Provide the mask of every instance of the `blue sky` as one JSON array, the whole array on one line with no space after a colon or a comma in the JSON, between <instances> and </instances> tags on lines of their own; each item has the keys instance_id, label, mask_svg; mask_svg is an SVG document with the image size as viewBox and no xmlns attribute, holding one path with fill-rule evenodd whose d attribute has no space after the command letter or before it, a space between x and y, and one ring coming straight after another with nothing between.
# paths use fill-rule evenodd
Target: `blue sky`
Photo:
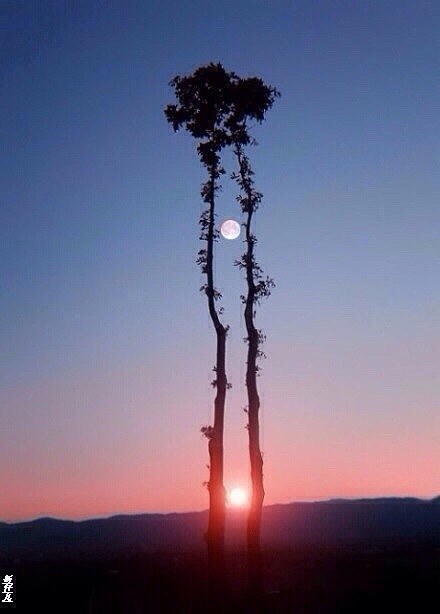
<instances>
[{"instance_id":1,"label":"blue sky","mask_svg":"<svg viewBox=\"0 0 440 614\"><path fill-rule=\"evenodd\" d=\"M256 221L259 261L278 285L258 315L268 337L262 383L265 429L269 502L330 495L363 494L433 494L440 478L433 467L423 479L416 477L433 465L438 435L439 294L439 121L440 7L432 2L141 2L2 2L0 103L1 177L0 225L1 311L0 332L2 443L11 454L10 478L26 486L52 484L55 465L63 466L74 488L85 493L97 491L87 475L87 461L105 469L115 432L119 433L121 466L133 479L133 466L140 467L139 483L151 482L134 510L204 507L207 494L198 486L205 477L206 448L197 428L209 420L212 392L209 385L214 343L204 300L197 290L203 281L194 261L198 246L199 187L204 177L189 135L173 133L163 116L163 107L173 99L169 79L213 60L240 74L259 76L282 91L264 125L254 128L259 145L250 152L264 201ZM239 482L247 479L243 386L244 333L239 300L243 282L232 264L242 249L240 241L218 243L216 272L231 329L229 374L233 385L227 434L230 478ZM61 494L54 485L31 507L18 489L9 516L44 513L89 514L126 509L109 487L103 504L60 507ZM372 452L381 436L389 469L362 484ZM219 218L238 216L233 187L226 185L218 205ZM164 434L181 445L179 468L170 463L159 443ZM351 476L343 474L344 461L361 448L366 456ZM293 474L282 487L286 466L299 465L297 453L308 479ZM320 469L331 457L336 465L327 490ZM186 499L177 488L187 474L196 485ZM170 474L176 475L174 488L163 486ZM168 477L156 477L165 465ZM79 450L88 450L81 465Z\"/></svg>"}]
</instances>

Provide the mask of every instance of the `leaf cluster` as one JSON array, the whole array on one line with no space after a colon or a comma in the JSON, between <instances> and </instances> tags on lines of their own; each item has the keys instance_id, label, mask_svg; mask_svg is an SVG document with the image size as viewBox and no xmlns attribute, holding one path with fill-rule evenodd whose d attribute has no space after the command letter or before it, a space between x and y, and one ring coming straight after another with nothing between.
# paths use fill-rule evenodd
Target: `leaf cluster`
<instances>
[{"instance_id":1,"label":"leaf cluster","mask_svg":"<svg viewBox=\"0 0 440 614\"><path fill-rule=\"evenodd\" d=\"M164 111L167 120L176 132L184 126L194 138L202 140L198 146L198 152L203 164L212 169L219 165L219 152L225 147L237 143L247 145L254 142L247 129L247 121L252 118L261 124L266 113L272 106L276 97L281 96L273 86L268 86L258 77L240 78L233 72L227 72L221 63L212 62L196 69L192 74L184 76L176 76L169 82L173 89L178 103L167 105Z\"/></svg>"}]
</instances>

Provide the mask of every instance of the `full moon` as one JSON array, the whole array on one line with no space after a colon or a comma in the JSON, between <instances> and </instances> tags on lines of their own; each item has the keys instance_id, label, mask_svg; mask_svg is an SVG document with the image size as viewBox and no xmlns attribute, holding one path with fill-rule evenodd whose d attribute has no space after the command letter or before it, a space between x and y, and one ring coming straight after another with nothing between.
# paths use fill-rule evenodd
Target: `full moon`
<instances>
[{"instance_id":1,"label":"full moon","mask_svg":"<svg viewBox=\"0 0 440 614\"><path fill-rule=\"evenodd\" d=\"M240 234L240 227L239 223L231 219L227 219L229 220L224 221L221 226L220 231L222 235L225 239L232 240L238 238Z\"/></svg>"},{"instance_id":2,"label":"full moon","mask_svg":"<svg viewBox=\"0 0 440 614\"><path fill-rule=\"evenodd\" d=\"M246 491L242 488L237 487L231 489L228 493L228 503L235 507L242 507L246 505L248 501L248 496Z\"/></svg>"}]
</instances>

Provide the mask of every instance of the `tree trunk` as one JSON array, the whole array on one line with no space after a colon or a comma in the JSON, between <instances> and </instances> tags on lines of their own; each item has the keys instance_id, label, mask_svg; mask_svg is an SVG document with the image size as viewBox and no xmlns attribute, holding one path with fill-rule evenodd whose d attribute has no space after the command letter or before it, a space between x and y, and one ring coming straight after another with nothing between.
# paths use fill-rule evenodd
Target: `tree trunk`
<instances>
[{"instance_id":1,"label":"tree trunk","mask_svg":"<svg viewBox=\"0 0 440 614\"><path fill-rule=\"evenodd\" d=\"M256 262L254 255L255 236L251 233L251 227L253 214L257 208L261 195L253 190L252 172L247 158L243 153L241 148L238 144L235 148L235 153L239 166L239 182L244 192L245 196L241 199L242 209L247 215L245 226L246 235L245 240L247 248L242 260L238 264L246 270L247 296L243 298L245 305L244 315L247 333L248 352L247 358L246 382L248 401L248 424L250 467L251 471L252 494L247 524L248 587L248 593L251 605L253 611L257 611L261 604L261 598L263 594L263 565L260 539L262 508L265 494L263 483L263 460L260 447L259 416L260 402L257 386L257 375L258 371L257 360L261 354L259 348L261 341L261 333L254 325L255 306L262 294L264 295L268 289L267 282L262 282L261 278L262 270Z\"/></svg>"},{"instance_id":2,"label":"tree trunk","mask_svg":"<svg viewBox=\"0 0 440 614\"><path fill-rule=\"evenodd\" d=\"M223 481L223 446L224 412L226 389L225 360L226 329L222 327L217 330L217 392L215 400L214 423L209 439L210 477L208 486L210 503L207 539L210 583L213 595L221 596L225 589L225 570L224 555L225 521L226 512L225 507L225 493Z\"/></svg>"},{"instance_id":3,"label":"tree trunk","mask_svg":"<svg viewBox=\"0 0 440 614\"><path fill-rule=\"evenodd\" d=\"M215 184L219 169L212 167L210 175L210 185L207 197L209 205L209 213L207 233L206 273L207 277L206 291L210 316L216 332L217 344L215 372L216 376L213 384L216 388L216 395L214 403L214 425L205 433L209 439L208 447L210 462L209 470L210 472L208 485L209 495L209 513L208 528L206 536L208 555L210 594L217 604L224 598L226 589L226 578L224 554L226 507L226 500L223 479L224 456L223 443L225 403L226 391L228 386L225 367L226 353L226 340L228 327L223 326L219 318L215 304L216 293L213 276L213 247L215 234L214 227Z\"/></svg>"},{"instance_id":4,"label":"tree trunk","mask_svg":"<svg viewBox=\"0 0 440 614\"><path fill-rule=\"evenodd\" d=\"M263 461L260 447L259 424L259 414L260 402L257 389L257 367L256 362L258 354L259 336L253 322L253 301L249 297L245 312L245 317L248 334L248 354L246 380L248 399L248 419L249 447L252 489L251 503L248 516L247 531L248 571L248 583L249 595L254 603L259 603L263 590L263 568L260 538L262 507L264 498L263 475Z\"/></svg>"}]
</instances>

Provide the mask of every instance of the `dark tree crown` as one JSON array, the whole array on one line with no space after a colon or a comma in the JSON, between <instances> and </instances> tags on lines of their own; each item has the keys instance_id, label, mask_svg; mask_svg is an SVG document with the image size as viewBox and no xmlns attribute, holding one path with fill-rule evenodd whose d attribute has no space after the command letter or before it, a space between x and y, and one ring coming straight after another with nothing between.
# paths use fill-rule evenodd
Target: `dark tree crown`
<instances>
[{"instance_id":1,"label":"dark tree crown","mask_svg":"<svg viewBox=\"0 0 440 614\"><path fill-rule=\"evenodd\" d=\"M174 131L178 131L183 125L195 139L205 139L198 146L198 151L203 163L207 166L212 166L219 162L217 152L234 142L246 145L252 143L252 139L248 133L246 123L249 118L261 123L279 93L275 88L265 85L261 79L256 77L240 78L233 72L227 72L221 63L212 63L198 68L188 76L176 76L169 82L175 92L177 104L168 104L164 111L167 121L172 124Z\"/></svg>"}]
</instances>

